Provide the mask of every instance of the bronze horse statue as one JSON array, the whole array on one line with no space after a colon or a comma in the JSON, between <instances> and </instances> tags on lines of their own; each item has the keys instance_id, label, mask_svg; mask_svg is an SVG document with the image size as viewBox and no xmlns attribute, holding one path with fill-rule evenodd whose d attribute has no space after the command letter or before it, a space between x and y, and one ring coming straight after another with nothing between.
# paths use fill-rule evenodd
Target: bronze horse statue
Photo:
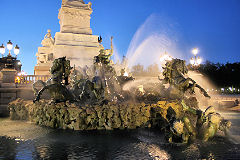
<instances>
[{"instance_id":1,"label":"bronze horse statue","mask_svg":"<svg viewBox=\"0 0 240 160\"><path fill-rule=\"evenodd\" d=\"M170 84L171 91L170 92L181 97L183 97L184 93L188 91L192 94L196 92L194 91L195 87L199 88L202 94L206 97L210 98L210 97L206 91L192 79L188 77L186 77L186 75L188 72L188 70L184 60L178 59L174 59L172 60L167 62L163 68L163 74L164 78L162 83L165 84Z\"/></svg>"},{"instance_id":2,"label":"bronze horse statue","mask_svg":"<svg viewBox=\"0 0 240 160\"><path fill-rule=\"evenodd\" d=\"M72 67L70 65L70 61L65 59L67 58L66 57L62 57L62 58L55 59L51 68L50 67L51 78L44 82L41 80L39 80L33 84L33 90L36 97L33 101L35 104L35 102L40 100L41 96L45 90L49 90L48 91L52 99L52 102L56 103L70 101L74 101L74 97L72 93L70 92L66 86L70 83L68 83L68 78L71 72ZM36 89L40 86L41 86L41 89L40 90Z\"/></svg>"}]
</instances>

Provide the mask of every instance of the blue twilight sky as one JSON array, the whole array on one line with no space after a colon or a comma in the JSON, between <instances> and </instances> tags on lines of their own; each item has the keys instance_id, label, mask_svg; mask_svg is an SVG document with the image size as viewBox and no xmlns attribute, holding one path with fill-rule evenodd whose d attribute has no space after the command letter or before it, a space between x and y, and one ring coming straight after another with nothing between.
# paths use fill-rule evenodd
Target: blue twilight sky
<instances>
[{"instance_id":1,"label":"blue twilight sky","mask_svg":"<svg viewBox=\"0 0 240 160\"><path fill-rule=\"evenodd\" d=\"M94 35L101 35L103 38L103 44L105 48L109 48L110 36L114 35L114 45L119 56L135 53L136 48L146 53L146 48L152 48L143 56L147 56L155 51L158 45L163 46L159 51L165 50L169 52L177 52L173 55L182 55L178 57L189 59L191 56L191 49L197 46L200 50L199 55L205 60L209 60L223 63L240 61L239 45L240 45L240 0L90 0L93 4L93 12L91 22L91 26ZM20 46L20 51L19 58L23 64L23 70L29 74L33 74L33 68L36 63L36 56L37 48L41 46L41 41L46 33L47 29L51 29L54 37L55 32L59 32L58 11L61 6L61 0L0 0L0 43L6 44L9 39L14 43ZM161 43L167 43L166 49ZM84 1L89 3L89 0ZM155 45L155 48L150 45Z\"/></svg>"}]
</instances>

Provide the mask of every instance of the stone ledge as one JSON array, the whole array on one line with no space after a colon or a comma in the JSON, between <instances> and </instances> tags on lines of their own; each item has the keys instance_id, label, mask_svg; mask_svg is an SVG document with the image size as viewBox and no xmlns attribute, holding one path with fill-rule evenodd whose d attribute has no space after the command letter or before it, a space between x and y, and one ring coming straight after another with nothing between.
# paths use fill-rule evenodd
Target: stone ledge
<instances>
[{"instance_id":1,"label":"stone ledge","mask_svg":"<svg viewBox=\"0 0 240 160\"><path fill-rule=\"evenodd\" d=\"M88 106L80 107L75 104L66 103L53 104L49 105L49 101L43 100L34 104L30 101L25 101L21 99L17 99L9 104L10 116L10 120L28 120L42 126L44 126L61 129L84 130L102 130L125 129L148 128L152 128L163 125L161 120L165 117L166 118L167 109L171 106L175 110L177 114L181 114L182 106L175 102L170 102L162 101L157 104L147 105L143 103L141 104L111 104L100 106L97 105L93 106Z\"/></svg>"}]
</instances>

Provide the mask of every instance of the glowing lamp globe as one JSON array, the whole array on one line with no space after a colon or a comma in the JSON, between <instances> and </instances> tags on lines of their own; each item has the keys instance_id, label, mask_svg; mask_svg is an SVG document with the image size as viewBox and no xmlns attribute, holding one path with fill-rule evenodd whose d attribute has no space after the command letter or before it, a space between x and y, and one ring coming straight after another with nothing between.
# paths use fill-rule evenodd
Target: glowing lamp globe
<instances>
[{"instance_id":1,"label":"glowing lamp globe","mask_svg":"<svg viewBox=\"0 0 240 160\"><path fill-rule=\"evenodd\" d=\"M193 65L194 65L195 62L193 58L190 59L190 64Z\"/></svg>"},{"instance_id":2,"label":"glowing lamp globe","mask_svg":"<svg viewBox=\"0 0 240 160\"><path fill-rule=\"evenodd\" d=\"M197 63L199 66L202 62L202 60L199 56L197 59Z\"/></svg>"},{"instance_id":3,"label":"glowing lamp globe","mask_svg":"<svg viewBox=\"0 0 240 160\"><path fill-rule=\"evenodd\" d=\"M197 55L199 51L198 48L194 48L192 51L192 53L196 56Z\"/></svg>"},{"instance_id":4,"label":"glowing lamp globe","mask_svg":"<svg viewBox=\"0 0 240 160\"><path fill-rule=\"evenodd\" d=\"M0 46L0 53L3 55L5 52L5 48L3 44Z\"/></svg>"},{"instance_id":5,"label":"glowing lamp globe","mask_svg":"<svg viewBox=\"0 0 240 160\"><path fill-rule=\"evenodd\" d=\"M14 48L14 52L17 56L18 55L20 51L20 46L19 48L17 44Z\"/></svg>"},{"instance_id":6,"label":"glowing lamp globe","mask_svg":"<svg viewBox=\"0 0 240 160\"><path fill-rule=\"evenodd\" d=\"M12 42L9 40L9 42L7 44L7 48L8 50L12 50L13 46Z\"/></svg>"}]
</instances>

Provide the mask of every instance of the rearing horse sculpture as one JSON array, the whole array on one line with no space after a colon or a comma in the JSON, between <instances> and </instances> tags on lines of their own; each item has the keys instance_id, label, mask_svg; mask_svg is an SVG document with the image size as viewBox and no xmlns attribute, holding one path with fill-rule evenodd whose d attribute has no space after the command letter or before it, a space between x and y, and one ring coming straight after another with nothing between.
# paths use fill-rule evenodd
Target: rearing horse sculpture
<instances>
[{"instance_id":1,"label":"rearing horse sculpture","mask_svg":"<svg viewBox=\"0 0 240 160\"><path fill-rule=\"evenodd\" d=\"M168 83L171 85L169 86L178 90L178 93L176 94L181 94L178 96L183 96L186 91L191 91L189 92L194 93L194 89L195 87L199 88L202 94L206 97L210 97L206 91L192 79L188 77L186 79L185 77L188 72L188 70L184 60L178 59L174 59L172 60L167 62L163 68L164 69L163 74L164 77L163 82L164 84Z\"/></svg>"},{"instance_id":2,"label":"rearing horse sculpture","mask_svg":"<svg viewBox=\"0 0 240 160\"><path fill-rule=\"evenodd\" d=\"M67 84L68 86L68 78L70 74L72 68L70 65L70 61L65 59L67 58L66 57L62 57L62 58L55 59L51 68L50 67L51 78L44 82L40 80L39 80L33 84L33 90L36 97L33 102L39 101L41 96L44 91L44 90L48 90L54 103L64 102L68 100L71 101L75 100L73 95L66 87ZM39 91L36 86L40 84L42 87Z\"/></svg>"}]
</instances>

